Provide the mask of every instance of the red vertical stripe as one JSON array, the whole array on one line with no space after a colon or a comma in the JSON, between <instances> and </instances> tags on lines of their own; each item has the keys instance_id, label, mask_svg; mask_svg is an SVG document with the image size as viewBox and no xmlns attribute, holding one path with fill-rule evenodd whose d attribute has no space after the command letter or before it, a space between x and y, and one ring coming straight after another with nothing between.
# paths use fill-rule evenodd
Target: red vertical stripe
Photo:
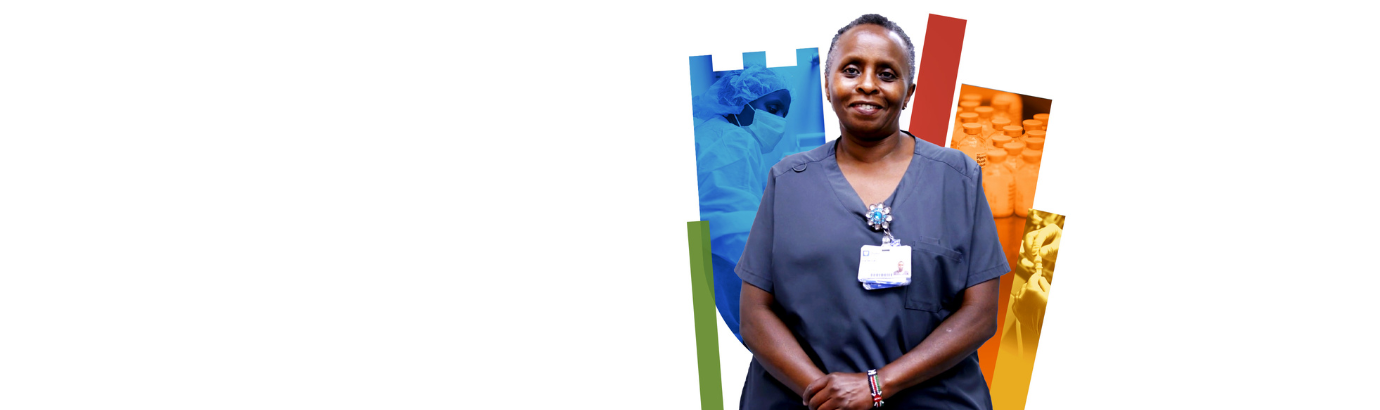
<instances>
[{"instance_id":1,"label":"red vertical stripe","mask_svg":"<svg viewBox=\"0 0 1380 410\"><path fill-rule=\"evenodd\" d=\"M942 147L950 132L949 123L954 103L954 99L966 20L930 14L916 81L916 92L910 125L911 132L919 138ZM988 386L992 382L1005 314L1005 307L1008 302L1012 275L1004 275L1001 284L998 320L998 331L978 349L980 367Z\"/></svg>"},{"instance_id":2,"label":"red vertical stripe","mask_svg":"<svg viewBox=\"0 0 1380 410\"><path fill-rule=\"evenodd\" d=\"M965 20L930 14L916 81L916 90L909 130L919 138L937 145L943 146L948 134L949 119L954 103L953 98L955 89L966 23Z\"/></svg>"}]
</instances>

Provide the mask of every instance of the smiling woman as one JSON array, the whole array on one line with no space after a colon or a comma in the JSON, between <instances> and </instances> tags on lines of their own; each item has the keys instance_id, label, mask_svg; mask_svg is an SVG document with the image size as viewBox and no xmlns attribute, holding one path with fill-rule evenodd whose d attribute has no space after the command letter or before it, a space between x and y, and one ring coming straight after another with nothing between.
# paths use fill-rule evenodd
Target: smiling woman
<instances>
[{"instance_id":1,"label":"smiling woman","mask_svg":"<svg viewBox=\"0 0 1380 410\"><path fill-rule=\"evenodd\" d=\"M914 50L908 38L892 23L893 28L875 24L856 25L836 36L826 64L829 69L826 79L829 101L838 115L841 131L847 135L851 132L857 136L872 140L891 136L899 132L899 117L914 92Z\"/></svg>"},{"instance_id":2,"label":"smiling woman","mask_svg":"<svg viewBox=\"0 0 1380 410\"><path fill-rule=\"evenodd\" d=\"M741 398L741 409L863 409L889 403L891 407L991 409L991 401L975 352L996 330L997 278L1009 271L982 188L982 169L962 152L919 141L900 129L900 116L915 91L914 46L901 28L880 15L864 15L838 31L824 70L827 95L843 134L832 143L782 160L767 174L765 191L735 271L742 280L740 336L754 356ZM887 282L868 281L876 277L893 278Z\"/></svg>"}]
</instances>

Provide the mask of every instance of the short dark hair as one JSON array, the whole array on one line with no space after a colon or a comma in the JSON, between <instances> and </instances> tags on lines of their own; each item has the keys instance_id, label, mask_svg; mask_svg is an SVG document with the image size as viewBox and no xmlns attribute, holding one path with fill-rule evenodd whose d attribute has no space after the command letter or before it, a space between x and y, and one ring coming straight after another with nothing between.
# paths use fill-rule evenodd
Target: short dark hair
<instances>
[{"instance_id":1,"label":"short dark hair","mask_svg":"<svg viewBox=\"0 0 1380 410\"><path fill-rule=\"evenodd\" d=\"M914 84L916 75L915 53L914 46L909 36L896 24L885 17L878 14L865 14L854 20L839 30L833 38L830 47L826 60L825 71L826 78L834 67L832 63L834 59L834 53L838 39L843 34L851 29L861 25L867 24L876 25L898 34L901 38L907 51L909 67L908 79L910 84Z\"/></svg>"}]
</instances>

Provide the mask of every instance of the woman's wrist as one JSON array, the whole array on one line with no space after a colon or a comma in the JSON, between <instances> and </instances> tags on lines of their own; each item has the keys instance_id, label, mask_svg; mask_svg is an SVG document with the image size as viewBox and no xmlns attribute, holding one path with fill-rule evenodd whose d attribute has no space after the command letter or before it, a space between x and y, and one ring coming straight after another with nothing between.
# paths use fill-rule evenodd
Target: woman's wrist
<instances>
[{"instance_id":1,"label":"woman's wrist","mask_svg":"<svg viewBox=\"0 0 1380 410\"><path fill-rule=\"evenodd\" d=\"M881 390L882 399L888 399L895 395L903 387L900 387L900 381L896 377L895 371L886 367L877 369L877 382Z\"/></svg>"},{"instance_id":2,"label":"woman's wrist","mask_svg":"<svg viewBox=\"0 0 1380 410\"><path fill-rule=\"evenodd\" d=\"M803 393L805 388L814 383L814 382L828 375L817 369L811 369L804 374L802 380L797 380L801 390L800 394L803 398Z\"/></svg>"}]
</instances>

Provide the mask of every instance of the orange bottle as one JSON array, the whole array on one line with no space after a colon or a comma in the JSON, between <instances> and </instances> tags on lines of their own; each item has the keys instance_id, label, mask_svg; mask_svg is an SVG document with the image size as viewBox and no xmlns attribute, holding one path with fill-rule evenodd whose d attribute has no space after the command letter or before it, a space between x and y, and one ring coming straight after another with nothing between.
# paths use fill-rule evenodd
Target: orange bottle
<instances>
[{"instance_id":1,"label":"orange bottle","mask_svg":"<svg viewBox=\"0 0 1380 410\"><path fill-rule=\"evenodd\" d=\"M1021 153L1023 158L1022 163L1015 173L1014 177L1019 201L1014 209L1014 213L1019 216L1024 217L1033 206L1033 199L1037 183L1039 168L1039 163L1041 156L1041 152L1033 150L1026 150Z\"/></svg>"},{"instance_id":2,"label":"orange bottle","mask_svg":"<svg viewBox=\"0 0 1380 410\"><path fill-rule=\"evenodd\" d=\"M990 150L991 145L990 141L982 137L981 132L982 126L977 123L965 123L963 126L965 134L955 147L975 160L981 165L985 164L986 160L986 152Z\"/></svg>"},{"instance_id":3,"label":"orange bottle","mask_svg":"<svg viewBox=\"0 0 1380 410\"><path fill-rule=\"evenodd\" d=\"M1005 145L1013 141L1013 138L1004 132L998 132L1000 133L995 133L989 138L992 142L994 149L999 149L1004 150L1004 145Z\"/></svg>"},{"instance_id":4,"label":"orange bottle","mask_svg":"<svg viewBox=\"0 0 1380 410\"><path fill-rule=\"evenodd\" d=\"M1022 133L1022 126L1012 125L1004 128L1004 133L1008 136L1012 138L1012 142L1018 143L1021 149L1025 149L1025 141L1021 139ZM1019 156L1019 151L1011 155L1017 157ZM1005 148L1003 146L997 148Z\"/></svg>"},{"instance_id":5,"label":"orange bottle","mask_svg":"<svg viewBox=\"0 0 1380 410\"><path fill-rule=\"evenodd\" d=\"M991 119L992 131L988 135L989 139L997 135L1002 135L1005 127L1010 125L1009 120L1005 118L997 118L996 114L1000 113L1000 111L994 111L992 121Z\"/></svg>"},{"instance_id":6,"label":"orange bottle","mask_svg":"<svg viewBox=\"0 0 1380 410\"><path fill-rule=\"evenodd\" d=\"M1022 163L1021 153L1025 150L1026 145L1022 142L1018 140L1013 140L1002 147L1007 153L1006 159L1004 164L1013 175L1020 167Z\"/></svg>"},{"instance_id":7,"label":"orange bottle","mask_svg":"<svg viewBox=\"0 0 1380 410\"><path fill-rule=\"evenodd\" d=\"M994 97L992 101L991 106L994 110L992 118L994 123L998 120L1005 120L1009 122L1015 118L1019 118L1011 115L1010 108L1010 101L1006 99L1000 99Z\"/></svg>"},{"instance_id":8,"label":"orange bottle","mask_svg":"<svg viewBox=\"0 0 1380 410\"><path fill-rule=\"evenodd\" d=\"M1022 114L1023 106L1020 96L1012 93L1002 92L997 92L991 99L993 108L999 105L1007 106L1008 114L1013 122L1018 122L1023 118Z\"/></svg>"},{"instance_id":9,"label":"orange bottle","mask_svg":"<svg viewBox=\"0 0 1380 410\"><path fill-rule=\"evenodd\" d=\"M1014 179L1011 173L1004 164L1008 153L1004 150L994 149L987 152L987 165L983 167L983 189L994 217L999 218L1009 216L1014 212L1013 194L1015 190Z\"/></svg>"},{"instance_id":10,"label":"orange bottle","mask_svg":"<svg viewBox=\"0 0 1380 410\"><path fill-rule=\"evenodd\" d=\"M1042 122L1041 129L1047 131L1048 125L1048 121L1049 113L1041 113L1033 115L1033 119L1037 120Z\"/></svg>"},{"instance_id":11,"label":"orange bottle","mask_svg":"<svg viewBox=\"0 0 1380 410\"><path fill-rule=\"evenodd\" d=\"M1041 139L1041 147L1042 147L1046 132L1043 130L1036 129L1027 131L1025 135L1021 137L1028 147L1033 139Z\"/></svg>"},{"instance_id":12,"label":"orange bottle","mask_svg":"<svg viewBox=\"0 0 1380 410\"><path fill-rule=\"evenodd\" d=\"M1028 149L1039 151L1042 151L1045 139L1040 137L1035 137L1033 134L1032 137L1027 140L1027 145Z\"/></svg>"},{"instance_id":13,"label":"orange bottle","mask_svg":"<svg viewBox=\"0 0 1380 410\"><path fill-rule=\"evenodd\" d=\"M974 109L974 112L978 114L979 118L979 122L983 127L982 134L985 136L990 136L995 130L991 121L994 109L991 107L985 106L981 106Z\"/></svg>"},{"instance_id":14,"label":"orange bottle","mask_svg":"<svg viewBox=\"0 0 1380 410\"><path fill-rule=\"evenodd\" d=\"M966 113L973 113L975 108L981 105L976 101L965 101L960 102L956 111L956 116ZM955 138L961 137L963 135L962 130L962 124L965 123L962 119L954 123L954 133Z\"/></svg>"},{"instance_id":15,"label":"orange bottle","mask_svg":"<svg viewBox=\"0 0 1380 410\"><path fill-rule=\"evenodd\" d=\"M978 114L971 112L963 112L958 115L958 120L955 126L954 134L952 139L952 143L951 147L956 148L959 141L960 141L964 138L963 125L969 123L978 123Z\"/></svg>"}]
</instances>

